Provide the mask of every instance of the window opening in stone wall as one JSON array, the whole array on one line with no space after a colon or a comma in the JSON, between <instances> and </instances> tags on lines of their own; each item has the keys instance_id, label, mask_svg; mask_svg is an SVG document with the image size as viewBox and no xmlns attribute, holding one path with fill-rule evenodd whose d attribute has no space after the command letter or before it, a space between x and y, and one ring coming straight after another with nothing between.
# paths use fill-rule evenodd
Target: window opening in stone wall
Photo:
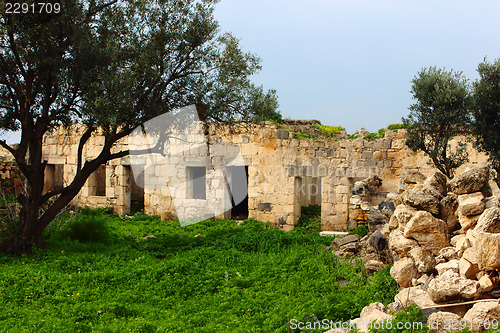
<instances>
[{"instance_id":1,"label":"window opening in stone wall","mask_svg":"<svg viewBox=\"0 0 500 333\"><path fill-rule=\"evenodd\" d=\"M89 195L92 196L105 196L106 194L106 167L105 165L101 165L91 174L88 181L89 187Z\"/></svg>"},{"instance_id":2,"label":"window opening in stone wall","mask_svg":"<svg viewBox=\"0 0 500 333\"><path fill-rule=\"evenodd\" d=\"M199 199L206 200L206 167L187 167L187 199Z\"/></svg>"},{"instance_id":3,"label":"window opening in stone wall","mask_svg":"<svg viewBox=\"0 0 500 333\"><path fill-rule=\"evenodd\" d=\"M230 166L226 168L226 179L228 198L231 203L231 219L238 220L242 220L247 219L249 215L248 204L248 166Z\"/></svg>"},{"instance_id":4,"label":"window opening in stone wall","mask_svg":"<svg viewBox=\"0 0 500 333\"><path fill-rule=\"evenodd\" d=\"M63 172L64 164L47 164L45 168L44 181L44 193L51 191L58 190L64 187L64 170Z\"/></svg>"}]
</instances>

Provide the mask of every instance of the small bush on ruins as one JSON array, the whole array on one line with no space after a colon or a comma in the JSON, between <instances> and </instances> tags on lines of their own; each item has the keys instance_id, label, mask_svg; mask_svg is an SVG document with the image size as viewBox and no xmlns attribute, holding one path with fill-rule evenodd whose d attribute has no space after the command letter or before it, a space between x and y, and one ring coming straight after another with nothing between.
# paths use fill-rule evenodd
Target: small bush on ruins
<instances>
[{"instance_id":1,"label":"small bush on ruins","mask_svg":"<svg viewBox=\"0 0 500 333\"><path fill-rule=\"evenodd\" d=\"M387 126L388 131L389 130L405 129L406 127L406 125L399 123L394 123Z\"/></svg>"},{"instance_id":2,"label":"small bush on ruins","mask_svg":"<svg viewBox=\"0 0 500 333\"><path fill-rule=\"evenodd\" d=\"M309 206L305 206L301 207L301 216L299 217L294 229L294 232L305 234L318 234L321 230L321 205L311 205Z\"/></svg>"},{"instance_id":3,"label":"small bush on ruins","mask_svg":"<svg viewBox=\"0 0 500 333\"><path fill-rule=\"evenodd\" d=\"M330 136L334 135L339 134L343 131L345 131L345 128L342 126L333 126L318 124L313 125L313 127L317 129L325 136Z\"/></svg>"}]
</instances>

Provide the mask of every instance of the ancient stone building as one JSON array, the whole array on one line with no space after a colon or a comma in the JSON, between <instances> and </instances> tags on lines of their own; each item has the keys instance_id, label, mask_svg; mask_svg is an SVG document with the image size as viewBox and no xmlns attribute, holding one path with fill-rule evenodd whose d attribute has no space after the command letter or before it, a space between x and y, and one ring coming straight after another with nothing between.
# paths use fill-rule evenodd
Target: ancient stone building
<instances>
[{"instance_id":1,"label":"ancient stone building","mask_svg":"<svg viewBox=\"0 0 500 333\"><path fill-rule=\"evenodd\" d=\"M220 127L209 126L207 131L195 130L189 133L188 140L170 139L167 152L159 159L155 154L127 157L108 162L93 173L74 202L79 205L86 205L94 207L112 206L118 214L129 214L132 208L142 207L148 214L158 214L165 218L187 217L194 212L201 212L208 217L212 216L241 219L249 217L278 224L285 230L292 229L301 213L301 206L321 204L322 230L344 230L349 220L349 200L354 182L377 174L383 181L378 196L372 197L372 205L383 201L387 192L398 192L398 179L405 170L418 170L426 175L434 171L423 154L414 154L404 144L404 130L386 130L385 137L373 141L360 138L348 140L343 132L336 138L323 139L299 138L295 134L302 128L310 128L313 122L302 121L279 125L267 122L259 125L244 125ZM69 130L61 127L45 137L43 155L47 163L46 176L46 186L48 190L67 184L75 174L77 149L82 130L76 127ZM84 155L87 159L96 156L103 144L103 137L96 135L85 144ZM486 157L473 149L471 144L464 141L459 143L468 145L471 163L461 168L485 163ZM118 150L129 144L127 138L118 144ZM233 194L231 188L245 189ZM241 182L240 175L244 175L245 181ZM233 199L239 195L238 204Z\"/></svg>"}]
</instances>

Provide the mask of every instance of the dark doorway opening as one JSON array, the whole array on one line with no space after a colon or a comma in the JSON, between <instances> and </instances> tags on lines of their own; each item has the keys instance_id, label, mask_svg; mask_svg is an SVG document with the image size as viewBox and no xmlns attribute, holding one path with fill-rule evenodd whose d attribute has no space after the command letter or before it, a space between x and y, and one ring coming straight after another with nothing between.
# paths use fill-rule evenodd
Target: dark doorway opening
<instances>
[{"instance_id":1,"label":"dark doorway opening","mask_svg":"<svg viewBox=\"0 0 500 333\"><path fill-rule=\"evenodd\" d=\"M131 197L130 213L133 214L140 212L144 210L144 165L133 165L133 172L130 172L130 178L129 176L130 184L130 199Z\"/></svg>"},{"instance_id":2,"label":"dark doorway opening","mask_svg":"<svg viewBox=\"0 0 500 333\"><path fill-rule=\"evenodd\" d=\"M238 220L242 220L247 219L249 215L248 204L248 166L230 166L226 168L226 173L228 189L229 198L231 203L231 219Z\"/></svg>"}]
</instances>

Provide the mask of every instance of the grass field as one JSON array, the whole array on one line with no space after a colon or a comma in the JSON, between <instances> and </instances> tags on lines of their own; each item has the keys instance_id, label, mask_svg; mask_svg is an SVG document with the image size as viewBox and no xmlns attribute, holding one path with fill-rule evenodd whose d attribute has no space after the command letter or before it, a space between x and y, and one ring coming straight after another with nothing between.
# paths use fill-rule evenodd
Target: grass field
<instances>
[{"instance_id":1,"label":"grass field","mask_svg":"<svg viewBox=\"0 0 500 333\"><path fill-rule=\"evenodd\" d=\"M312 233L290 232L286 233L254 220L246 220L241 225L225 220L203 222L182 228L177 221L163 222L157 218L138 214L134 218L118 217L106 210L84 209L74 221L68 223L65 229L52 228L45 248L37 249L33 255L25 257L14 257L0 253L0 332L292 332L289 323L292 319L309 322L319 319L345 320L357 317L364 306L376 301L386 304L392 301L397 288L387 269L368 277L359 261L346 262L322 248L332 241Z\"/></svg>"}]
</instances>

